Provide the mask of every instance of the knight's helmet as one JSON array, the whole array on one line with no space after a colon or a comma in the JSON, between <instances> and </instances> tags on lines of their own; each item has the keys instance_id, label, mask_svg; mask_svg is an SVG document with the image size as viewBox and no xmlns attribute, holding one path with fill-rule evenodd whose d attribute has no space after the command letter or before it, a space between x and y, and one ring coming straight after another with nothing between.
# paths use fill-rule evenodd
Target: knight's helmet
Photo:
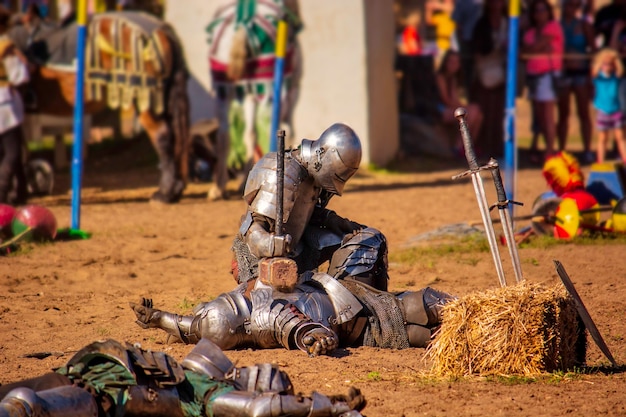
<instances>
[{"instance_id":1,"label":"knight's helmet","mask_svg":"<svg viewBox=\"0 0 626 417\"><path fill-rule=\"evenodd\" d=\"M304 139L301 145L301 158L308 171L315 179L318 185L330 193L341 195L346 182L354 175L360 164L362 152L361 144L357 135L349 126L339 123L335 123L324 131L318 140L313 141Z\"/></svg>"}]
</instances>

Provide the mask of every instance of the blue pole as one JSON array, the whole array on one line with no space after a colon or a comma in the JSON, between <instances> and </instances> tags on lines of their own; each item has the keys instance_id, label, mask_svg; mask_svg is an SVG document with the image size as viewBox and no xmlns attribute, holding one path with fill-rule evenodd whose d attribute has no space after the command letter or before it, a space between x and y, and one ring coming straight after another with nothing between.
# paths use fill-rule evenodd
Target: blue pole
<instances>
[{"instance_id":1,"label":"blue pole","mask_svg":"<svg viewBox=\"0 0 626 417\"><path fill-rule=\"evenodd\" d=\"M83 139L84 96L84 80L85 50L87 29L86 24L86 0L80 0L78 6L77 21L78 25L77 40L77 61L74 112L73 137L72 176L71 226L72 229L80 229L80 224L81 192L83 163L82 159Z\"/></svg>"},{"instance_id":2,"label":"blue pole","mask_svg":"<svg viewBox=\"0 0 626 417\"><path fill-rule=\"evenodd\" d=\"M287 29L287 23L283 20L279 20L277 28L275 62L274 71L272 113L270 137L270 152L277 152L277 141L276 136L279 125L281 109L281 102L285 55L286 53Z\"/></svg>"},{"instance_id":3,"label":"blue pole","mask_svg":"<svg viewBox=\"0 0 626 417\"><path fill-rule=\"evenodd\" d=\"M517 72L519 25L519 17L520 7L519 0L512 0L510 3L509 16L507 69L506 90L504 136L505 165L504 163L506 188L508 192L508 199L514 200L516 184L517 162L518 162L515 132L515 101L517 93ZM514 205L510 205L511 214L513 217Z\"/></svg>"}]
</instances>

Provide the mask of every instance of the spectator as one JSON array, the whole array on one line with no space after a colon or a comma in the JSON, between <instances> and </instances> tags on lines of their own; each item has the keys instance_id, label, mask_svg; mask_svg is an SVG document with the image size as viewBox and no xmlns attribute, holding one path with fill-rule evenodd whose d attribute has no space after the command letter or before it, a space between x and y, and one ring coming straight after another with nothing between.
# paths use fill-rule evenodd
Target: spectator
<instances>
[{"instance_id":1,"label":"spectator","mask_svg":"<svg viewBox=\"0 0 626 417\"><path fill-rule=\"evenodd\" d=\"M614 24L623 13L623 11L626 7L626 0L613 0L611 3L599 9L595 16L594 25L595 35L601 37L600 44L603 47L608 47L610 44Z\"/></svg>"},{"instance_id":2,"label":"spectator","mask_svg":"<svg viewBox=\"0 0 626 417\"><path fill-rule=\"evenodd\" d=\"M475 139L477 148L486 154L493 157L503 156L504 148L503 136L504 132L503 126L505 101L506 56L508 37L508 20L505 0L485 0L483 14L476 24L472 38L472 42L476 65L476 76L472 84L471 98L476 101L483 114L488 114L489 118L485 122L479 136Z\"/></svg>"},{"instance_id":3,"label":"spectator","mask_svg":"<svg viewBox=\"0 0 626 417\"><path fill-rule=\"evenodd\" d=\"M590 23L578 16L582 5L580 0L564 0L561 22L565 43L565 53L580 55L575 57L565 58L563 62L563 72L558 99L558 119L557 130L559 150L566 150L569 122L571 97L572 93L576 101L576 108L581 130L584 152L583 161L587 163L593 162L594 157L591 151L591 127L590 104L592 95L589 60L583 55L595 51L593 29Z\"/></svg>"},{"instance_id":4,"label":"spectator","mask_svg":"<svg viewBox=\"0 0 626 417\"><path fill-rule=\"evenodd\" d=\"M612 29L609 43L609 47L617 51L617 52L621 57L623 67L626 67L626 4L620 10L620 14L614 22ZM621 80L619 91L619 97L621 110L624 115L626 115L626 77L623 73Z\"/></svg>"},{"instance_id":5,"label":"spectator","mask_svg":"<svg viewBox=\"0 0 626 417\"><path fill-rule=\"evenodd\" d=\"M458 51L455 35L455 23L451 17L454 5L452 0L427 0L425 7L425 16L426 24L433 27L435 32L435 41L437 49L437 56L441 58L450 47Z\"/></svg>"},{"instance_id":6,"label":"spectator","mask_svg":"<svg viewBox=\"0 0 626 417\"><path fill-rule=\"evenodd\" d=\"M562 57L564 46L563 32L559 23L555 21L552 7L547 0L535 0L529 7L529 26L523 36L523 52L530 55L526 63L526 70L529 94L539 130L544 137L546 144L545 157L551 156L555 151L556 126L555 115L555 107L557 96L557 87L562 67Z\"/></svg>"},{"instance_id":7,"label":"spectator","mask_svg":"<svg viewBox=\"0 0 626 417\"><path fill-rule=\"evenodd\" d=\"M454 5L454 9L452 13L452 18L455 23L456 29L456 36L461 56L462 66L464 70L465 90L471 91L471 83L474 77L474 59L472 47L472 42L473 32L477 22L481 16L483 8L484 0L457 0Z\"/></svg>"},{"instance_id":8,"label":"spectator","mask_svg":"<svg viewBox=\"0 0 626 417\"><path fill-rule=\"evenodd\" d=\"M7 35L11 14L9 10L0 5L0 57L1 61L0 70L0 152L2 156L0 160L0 203L25 204L27 196L27 187L22 156L24 143L21 126L24 116L23 104L16 87L29 81L29 74L26 60ZM14 200L10 202L9 193L15 181L16 188Z\"/></svg>"},{"instance_id":9,"label":"spectator","mask_svg":"<svg viewBox=\"0 0 626 417\"><path fill-rule=\"evenodd\" d=\"M466 104L461 101L459 91L463 84L462 78L463 74L461 70L461 61L459 53L450 48L444 55L436 74L436 81L441 102L439 108L442 119L445 123L451 123L455 122L454 113L455 109L462 106L467 108L467 122L470 134L475 139L480 131L483 119L483 114L479 106L473 103ZM463 155L463 147L462 140L459 136L454 148L455 153L459 155Z\"/></svg>"},{"instance_id":10,"label":"spectator","mask_svg":"<svg viewBox=\"0 0 626 417\"><path fill-rule=\"evenodd\" d=\"M618 93L620 80L623 74L624 70L622 63L616 50L604 48L595 56L592 69L592 73L595 92L593 103L596 110L596 127L598 131L597 158L598 163L604 163L609 135L613 133L618 150L622 161L626 163L626 146L622 129L624 124L623 115L620 106Z\"/></svg>"},{"instance_id":11,"label":"spectator","mask_svg":"<svg viewBox=\"0 0 626 417\"><path fill-rule=\"evenodd\" d=\"M419 32L419 28L421 21L421 12L416 8L408 11L402 22L403 27L397 41L397 48L400 55L416 56L421 54L422 48L421 40Z\"/></svg>"}]
</instances>

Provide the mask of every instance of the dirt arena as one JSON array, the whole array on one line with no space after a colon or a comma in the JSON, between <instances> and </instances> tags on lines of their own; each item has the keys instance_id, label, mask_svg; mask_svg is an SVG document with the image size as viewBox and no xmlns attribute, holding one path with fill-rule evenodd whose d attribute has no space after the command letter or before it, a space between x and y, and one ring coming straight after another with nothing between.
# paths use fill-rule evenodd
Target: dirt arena
<instances>
[{"instance_id":1,"label":"dirt arena","mask_svg":"<svg viewBox=\"0 0 626 417\"><path fill-rule=\"evenodd\" d=\"M194 305L232 289L235 284L229 272L231 241L246 206L240 198L211 203L204 199L210 184L191 184L180 204L168 206L153 205L146 203L159 177L153 165L134 169L130 163L114 164L111 156L90 161L86 171L81 228L94 234L90 240L33 245L0 260L0 384L37 375L64 364L75 351L94 340L107 338L140 343L145 348L164 351L180 360L192 347L179 344L167 344L164 331L139 329L128 303L144 296L153 298L156 307L188 314ZM239 365L267 362L279 363L290 375L298 392L346 393L349 386L360 387L368 401L365 416L497 416L626 415L626 377L622 369L607 372L608 361L590 341L585 372L560 373L531 378L474 378L451 381L424 377L429 367L422 349L388 350L369 348L340 349L331 357L309 358L300 351L272 350L245 350L226 353ZM396 255L408 253L404 246L415 236L447 225L480 219L470 181L451 182L450 177L464 166L437 166L430 162L413 162L411 172L361 172L350 182L343 197L331 200L330 208L347 217L381 229L389 239L391 290L419 289L427 285L459 295L495 287L497 280L489 252L439 254L422 250L413 257ZM602 242L533 246L521 249L524 274L529 281L553 284L558 280L551 260L558 259L564 264L618 363L626 359L626 240ZM519 171L516 199L527 203L515 213L528 215L533 201L546 188L538 168ZM60 227L70 226L69 175L60 174L55 195L34 201L50 206L57 217ZM24 357L35 352L51 352L44 360ZM512 281L512 269L504 250L505 271Z\"/></svg>"}]
</instances>

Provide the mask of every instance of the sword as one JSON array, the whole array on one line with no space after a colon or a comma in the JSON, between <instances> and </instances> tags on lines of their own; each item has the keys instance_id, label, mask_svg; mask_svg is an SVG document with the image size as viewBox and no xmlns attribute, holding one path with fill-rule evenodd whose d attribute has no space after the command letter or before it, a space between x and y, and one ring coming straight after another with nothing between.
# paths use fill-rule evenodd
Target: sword
<instances>
[{"instance_id":1,"label":"sword","mask_svg":"<svg viewBox=\"0 0 626 417\"><path fill-rule=\"evenodd\" d=\"M480 173L481 170L487 168L482 168L478 165L465 118L467 113L465 108L460 107L455 110L454 115L458 120L466 157L470 169L460 174L453 176L452 179L454 180L468 176L471 176L479 208L487 236L488 241L500 284L503 288L507 285L499 252L498 245L486 198L484 187Z\"/></svg>"},{"instance_id":2,"label":"sword","mask_svg":"<svg viewBox=\"0 0 626 417\"><path fill-rule=\"evenodd\" d=\"M502 179L498 162L492 157L486 166L491 171L497 195L498 202L490 207L490 211L497 206L498 209L505 237L512 262L516 280L517 283L521 282L523 278L520 260L514 233L513 225L509 209L509 203L523 205L523 203L518 202L507 199Z\"/></svg>"}]
</instances>

